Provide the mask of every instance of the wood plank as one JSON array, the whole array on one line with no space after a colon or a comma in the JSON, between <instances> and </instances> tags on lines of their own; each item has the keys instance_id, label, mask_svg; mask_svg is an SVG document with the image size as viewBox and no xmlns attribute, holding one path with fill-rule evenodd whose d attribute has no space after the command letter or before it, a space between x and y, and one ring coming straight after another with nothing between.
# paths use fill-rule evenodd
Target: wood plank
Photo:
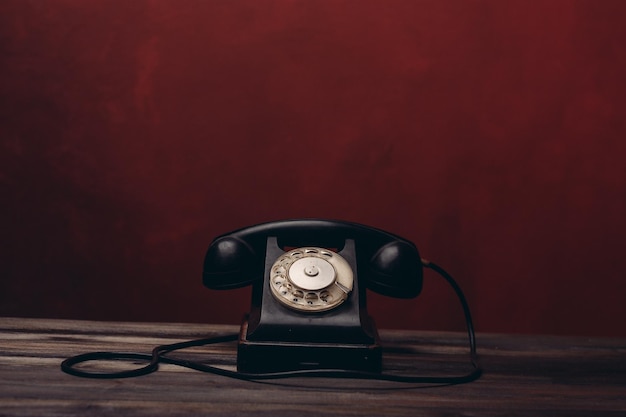
<instances>
[{"instance_id":1,"label":"wood plank","mask_svg":"<svg viewBox=\"0 0 626 417\"><path fill-rule=\"evenodd\" d=\"M615 339L479 334L478 341L485 372L482 378L469 384L439 387L346 379L314 378L296 378L263 383L242 381L163 364L157 373L135 378L106 380L83 379L61 373L59 366L61 361L71 355L98 350L148 353L156 345L237 332L236 326L164 323L128 323L6 318L0 318L0 416L94 415L103 416L256 415L289 416L300 414L311 416L387 416L512 415L555 416L609 416L626 415L626 340ZM450 371L461 373L467 370L466 337L460 333L383 330L381 334L385 347L385 368L395 372L432 373ZM224 344L191 349L178 355L233 369L235 365L235 343Z\"/></svg>"}]
</instances>

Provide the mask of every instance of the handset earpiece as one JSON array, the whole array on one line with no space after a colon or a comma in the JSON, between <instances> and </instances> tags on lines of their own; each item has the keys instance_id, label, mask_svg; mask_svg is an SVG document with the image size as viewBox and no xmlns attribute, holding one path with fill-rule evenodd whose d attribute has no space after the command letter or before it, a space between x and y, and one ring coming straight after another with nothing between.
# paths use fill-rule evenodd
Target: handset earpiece
<instances>
[{"instance_id":1,"label":"handset earpiece","mask_svg":"<svg viewBox=\"0 0 626 417\"><path fill-rule=\"evenodd\" d=\"M382 246L372 257L370 261L370 270L368 274L368 278L367 287L372 290L383 295L399 298L413 298L419 295L422 288L423 274L423 270L419 254L415 246L405 241L396 240Z\"/></svg>"},{"instance_id":2,"label":"handset earpiece","mask_svg":"<svg viewBox=\"0 0 626 417\"><path fill-rule=\"evenodd\" d=\"M243 240L231 235L225 235L212 242L205 255L203 271L203 282L205 286L211 289L232 289L242 287L251 284L259 278L259 273L255 272L259 259L254 249Z\"/></svg>"}]
</instances>

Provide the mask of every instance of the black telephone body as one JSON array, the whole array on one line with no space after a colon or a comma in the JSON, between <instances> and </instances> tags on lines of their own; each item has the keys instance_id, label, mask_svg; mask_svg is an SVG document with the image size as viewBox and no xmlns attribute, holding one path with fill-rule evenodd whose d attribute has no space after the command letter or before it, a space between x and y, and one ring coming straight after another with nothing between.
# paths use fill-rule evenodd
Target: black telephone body
<instances>
[{"instance_id":1,"label":"black telephone body","mask_svg":"<svg viewBox=\"0 0 626 417\"><path fill-rule=\"evenodd\" d=\"M421 292L423 275L421 260L416 246L408 240L387 232L354 223L327 220L308 219L277 221L244 228L215 238L209 247L204 260L203 282L206 287L218 290L231 289L252 285L252 300L250 312L245 315L240 331L237 354L237 368L240 372L261 373L308 369L341 369L380 372L382 367L382 350L374 321L367 312L366 288L389 297L414 298Z\"/></svg>"}]
</instances>

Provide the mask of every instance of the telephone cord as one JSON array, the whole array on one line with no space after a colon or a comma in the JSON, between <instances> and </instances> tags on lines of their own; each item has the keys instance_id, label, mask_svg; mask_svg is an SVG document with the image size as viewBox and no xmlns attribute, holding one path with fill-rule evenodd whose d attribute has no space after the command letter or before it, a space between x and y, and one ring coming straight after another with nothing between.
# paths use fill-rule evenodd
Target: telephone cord
<instances>
[{"instance_id":1,"label":"telephone cord","mask_svg":"<svg viewBox=\"0 0 626 417\"><path fill-rule=\"evenodd\" d=\"M472 369L469 373L457 376L437 376L405 375L338 369L311 369L261 373L247 373L230 370L193 361L168 357L167 353L187 348L234 341L238 340L238 334L199 339L176 343L156 346L150 354L119 352L93 352L77 355L64 360L61 364L62 371L68 374L80 377L104 379L137 377L157 371L160 363L172 364L187 368L242 380L255 381L296 377L319 377L365 379L382 380L395 382L412 383L442 384L451 385L466 383L478 379L482 373L482 369L477 351L475 334L469 306L461 289L452 276L439 266L422 258L423 266L433 270L446 280L453 289L463 308L468 336L470 352L470 361ZM146 366L130 370L114 372L93 372L78 369L74 366L84 362L99 360L140 360L149 362Z\"/></svg>"}]
</instances>

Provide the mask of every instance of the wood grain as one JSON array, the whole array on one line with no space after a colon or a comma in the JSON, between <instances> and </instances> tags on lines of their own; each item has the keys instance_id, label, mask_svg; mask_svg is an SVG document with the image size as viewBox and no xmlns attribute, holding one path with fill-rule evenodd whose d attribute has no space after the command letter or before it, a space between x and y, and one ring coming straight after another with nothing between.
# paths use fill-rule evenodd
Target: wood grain
<instances>
[{"instance_id":1,"label":"wood grain","mask_svg":"<svg viewBox=\"0 0 626 417\"><path fill-rule=\"evenodd\" d=\"M449 416L453 415L474 416L617 416L626 414L626 340L486 334L479 335L478 341L485 372L479 380L465 385L441 386L408 385L378 381L318 378L297 378L264 383L240 381L163 364L157 373L130 379L97 380L74 377L61 372L60 364L63 359L76 354L94 351L123 351L147 353L156 345L237 332L234 326L163 323L133 323L0 318L0 416L102 416L261 415L284 416L302 415L311 416ZM466 340L462 333L391 331L380 332L385 348L385 369L390 372L428 374L463 373L468 370ZM190 349L176 355L232 369L235 364L235 344L226 344ZM99 369L119 369L133 364L97 363Z\"/></svg>"}]
</instances>

